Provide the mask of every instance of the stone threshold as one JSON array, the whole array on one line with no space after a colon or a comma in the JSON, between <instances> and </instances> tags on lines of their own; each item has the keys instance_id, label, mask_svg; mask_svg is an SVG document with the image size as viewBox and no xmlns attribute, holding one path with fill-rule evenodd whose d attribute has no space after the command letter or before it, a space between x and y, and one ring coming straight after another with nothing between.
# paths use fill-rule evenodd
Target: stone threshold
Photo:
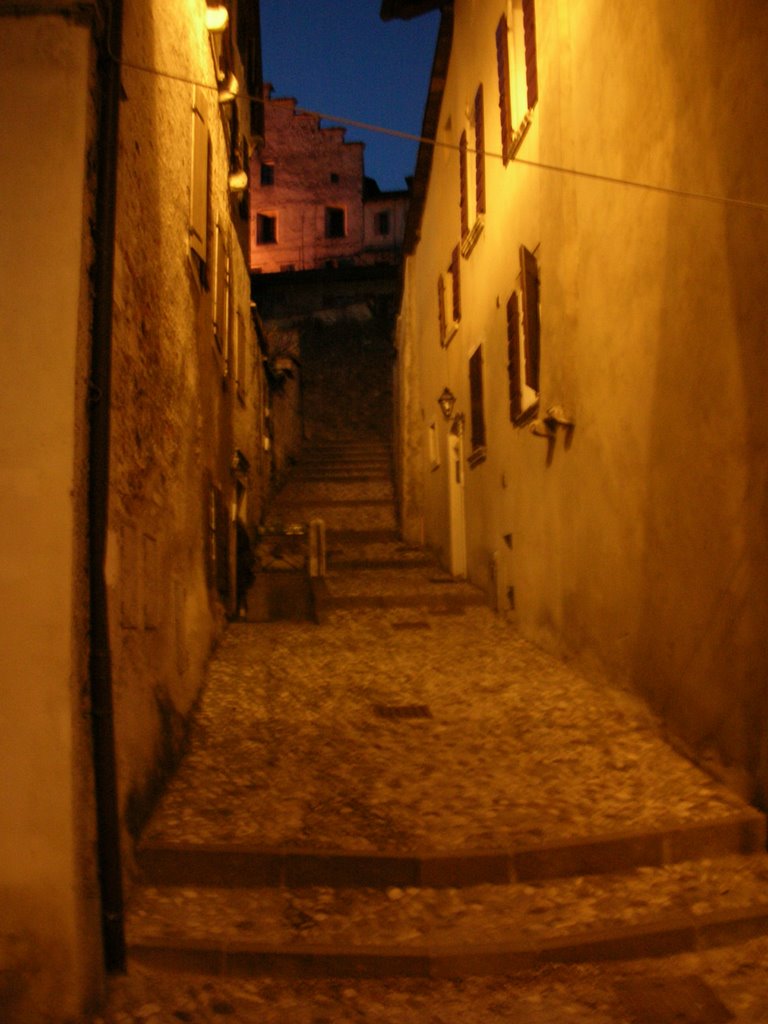
<instances>
[{"instance_id":1,"label":"stone threshold","mask_svg":"<svg viewBox=\"0 0 768 1024\"><path fill-rule=\"evenodd\" d=\"M159 968L227 976L326 977L404 977L443 978L481 976L501 976L551 963L603 962L663 956L699 951L750 939L768 933L768 903L746 908L715 911L705 914L679 913L665 915L650 923L587 930L541 940L488 945L377 946L342 944L336 946L293 942L289 944L260 944L246 941L173 939L137 941L129 946L129 955L136 961Z\"/></svg>"},{"instance_id":2,"label":"stone threshold","mask_svg":"<svg viewBox=\"0 0 768 1024\"><path fill-rule=\"evenodd\" d=\"M506 884L626 871L641 867L657 867L713 856L764 852L766 847L766 820L761 813L749 809L715 821L667 824L651 831L623 831L564 842L553 842L516 850L418 851L408 853L360 852L320 849L262 849L249 845L177 843L152 839L141 844L136 856L144 885L197 885L234 888L286 886L294 887L309 886L382 888L397 887L461 888L482 884Z\"/></svg>"}]
</instances>

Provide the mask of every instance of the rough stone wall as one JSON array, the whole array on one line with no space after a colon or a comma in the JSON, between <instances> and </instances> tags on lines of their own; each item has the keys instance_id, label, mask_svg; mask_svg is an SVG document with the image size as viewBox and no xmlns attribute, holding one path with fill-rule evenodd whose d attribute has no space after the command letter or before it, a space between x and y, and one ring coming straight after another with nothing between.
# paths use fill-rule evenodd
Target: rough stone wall
<instances>
[{"instance_id":1,"label":"rough stone wall","mask_svg":"<svg viewBox=\"0 0 768 1024\"><path fill-rule=\"evenodd\" d=\"M342 128L321 128L317 117L296 112L296 99L278 98L265 101L265 145L253 155L251 170L251 245L250 262L253 270L269 273L290 269L302 270L325 266L327 262L350 259L363 248L363 143L345 143ZM326 237L326 207L343 209L345 217L344 237ZM276 217L275 242L259 244L259 216ZM262 164L273 166L274 184L262 184Z\"/></svg>"},{"instance_id":2,"label":"rough stone wall","mask_svg":"<svg viewBox=\"0 0 768 1024\"><path fill-rule=\"evenodd\" d=\"M417 252L409 261L404 350L414 374L400 421L408 426L406 481L422 480L426 541L445 554L449 549L447 429L435 401L446 384L470 423L469 357L482 343L486 451L484 461L465 462L466 532L469 575L505 604L525 634L613 680L628 681L644 693L701 761L709 761L763 806L768 789L766 613L768 602L768 555L765 532L767 435L763 408L768 373L763 271L767 258L764 210L537 170L536 162L715 196L764 200L766 79L761 67L768 40L768 8L751 0L736 0L725 19L714 0L687 6L651 0L639 21L629 0L536 5L539 100L516 162L493 158L501 149L495 50L497 8L458 2L451 60L439 120L439 136L455 146L478 88L484 86L487 208L481 235L461 261L462 320L446 349L439 342L437 284L459 239L457 154L452 150L436 150ZM572 434L559 427L551 442L510 421L506 304L521 287L518 247L522 244L537 255L541 284L541 373L538 416L557 405L576 423ZM434 468L428 449L429 424L434 421L442 463ZM500 588L489 572L495 554Z\"/></svg>"},{"instance_id":3,"label":"rough stone wall","mask_svg":"<svg viewBox=\"0 0 768 1024\"><path fill-rule=\"evenodd\" d=\"M124 55L126 62L194 79L198 85L125 66L122 77L115 282L109 574L119 776L126 833L136 837L181 749L187 717L198 693L206 661L231 599L231 519L235 488L231 467L236 448L250 461L253 471L243 487L250 520L257 519L263 488L259 478L261 381L251 317L248 272L232 221L238 210L228 191L229 150L216 91L211 43L203 22L204 7L194 0L172 4L131 0L125 4ZM203 116L209 134L207 252L204 267L189 250L194 119ZM229 258L229 301L218 306L215 299L224 279L219 233L225 241ZM228 322L228 342L216 340L214 316ZM237 331L241 331L245 368L237 369Z\"/></svg>"}]
</instances>

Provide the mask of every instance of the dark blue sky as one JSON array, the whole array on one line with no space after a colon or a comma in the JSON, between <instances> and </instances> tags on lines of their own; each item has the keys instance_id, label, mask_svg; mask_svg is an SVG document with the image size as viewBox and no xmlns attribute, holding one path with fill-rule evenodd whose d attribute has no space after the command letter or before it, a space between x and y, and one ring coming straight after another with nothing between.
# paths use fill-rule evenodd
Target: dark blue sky
<instances>
[{"instance_id":1,"label":"dark blue sky","mask_svg":"<svg viewBox=\"0 0 768 1024\"><path fill-rule=\"evenodd\" d=\"M274 96L295 96L299 107L357 120L419 135L439 18L437 11L409 21L382 22L379 17L380 0L261 0L262 42L265 80L274 86ZM417 144L376 133L347 128L347 141L365 141L365 170L385 190L405 188L405 177L414 170Z\"/></svg>"}]
</instances>

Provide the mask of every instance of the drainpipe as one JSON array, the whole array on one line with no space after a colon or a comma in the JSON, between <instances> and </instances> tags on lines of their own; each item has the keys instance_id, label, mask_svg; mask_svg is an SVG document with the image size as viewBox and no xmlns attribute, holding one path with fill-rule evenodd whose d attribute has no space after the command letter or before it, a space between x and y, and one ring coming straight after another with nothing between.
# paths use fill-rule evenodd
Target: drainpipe
<instances>
[{"instance_id":1,"label":"drainpipe","mask_svg":"<svg viewBox=\"0 0 768 1024\"><path fill-rule=\"evenodd\" d=\"M89 558L89 666L97 831L97 850L101 905L104 960L107 972L125 971L125 947L119 813L105 566L107 541L110 423L110 377L112 336L116 190L122 22L122 0L107 1L102 9L108 20L98 44L98 80L97 171L94 238L95 248L93 329L89 392L88 554Z\"/></svg>"}]
</instances>

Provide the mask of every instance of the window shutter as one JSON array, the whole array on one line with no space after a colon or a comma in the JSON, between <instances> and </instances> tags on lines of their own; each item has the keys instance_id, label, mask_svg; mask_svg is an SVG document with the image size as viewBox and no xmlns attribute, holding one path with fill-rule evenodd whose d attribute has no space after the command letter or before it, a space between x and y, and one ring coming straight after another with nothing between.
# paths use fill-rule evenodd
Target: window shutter
<instances>
[{"instance_id":1,"label":"window shutter","mask_svg":"<svg viewBox=\"0 0 768 1024\"><path fill-rule=\"evenodd\" d=\"M476 214L485 213L485 176L484 115L483 88L481 83L476 93L474 106L475 120L475 145L476 151L475 160L476 182Z\"/></svg>"},{"instance_id":2,"label":"window shutter","mask_svg":"<svg viewBox=\"0 0 768 1024\"><path fill-rule=\"evenodd\" d=\"M537 103L538 95L535 20L535 13L534 0L522 0L524 36L527 94L527 101L529 110Z\"/></svg>"},{"instance_id":3,"label":"window shutter","mask_svg":"<svg viewBox=\"0 0 768 1024\"><path fill-rule=\"evenodd\" d=\"M450 268L452 279L452 310L454 323L457 323L461 318L461 300L460 277L460 249L457 245L452 252Z\"/></svg>"},{"instance_id":4,"label":"window shutter","mask_svg":"<svg viewBox=\"0 0 768 1024\"><path fill-rule=\"evenodd\" d=\"M189 235L191 248L204 263L207 258L208 175L209 161L209 136L204 114L197 93L193 101L193 143Z\"/></svg>"},{"instance_id":5,"label":"window shutter","mask_svg":"<svg viewBox=\"0 0 768 1024\"><path fill-rule=\"evenodd\" d=\"M538 393L539 389L540 345L540 283L536 257L524 246L520 246L521 274L523 298L523 319L525 354L525 381L528 386Z\"/></svg>"},{"instance_id":6,"label":"window shutter","mask_svg":"<svg viewBox=\"0 0 768 1024\"><path fill-rule=\"evenodd\" d=\"M483 403L482 360L482 347L480 346L471 357L469 363L470 385L470 399L471 409L470 413L471 441L472 450L485 447L486 442Z\"/></svg>"},{"instance_id":7,"label":"window shutter","mask_svg":"<svg viewBox=\"0 0 768 1024\"><path fill-rule=\"evenodd\" d=\"M214 334L217 347L225 359L227 358L227 340L229 305L229 255L227 249L225 232L218 223L216 233L215 299L213 312L214 318Z\"/></svg>"},{"instance_id":8,"label":"window shutter","mask_svg":"<svg viewBox=\"0 0 768 1024\"><path fill-rule=\"evenodd\" d=\"M467 140L466 131L462 131L459 144L460 172L460 202L461 234L462 240L468 235L469 229L468 197L467 192Z\"/></svg>"},{"instance_id":9,"label":"window shutter","mask_svg":"<svg viewBox=\"0 0 768 1024\"><path fill-rule=\"evenodd\" d=\"M439 335L441 344L445 345L446 335L445 295L445 282L442 274L439 274L437 283L438 301Z\"/></svg>"},{"instance_id":10,"label":"window shutter","mask_svg":"<svg viewBox=\"0 0 768 1024\"><path fill-rule=\"evenodd\" d=\"M519 305L517 292L513 292L508 301L506 309L507 317L508 363L509 401L510 420L514 422L521 413L522 409L522 400L520 376L520 347L519 324Z\"/></svg>"},{"instance_id":11,"label":"window shutter","mask_svg":"<svg viewBox=\"0 0 768 1024\"><path fill-rule=\"evenodd\" d=\"M511 144L512 134L512 127L509 60L508 47L508 30L506 16L502 15L496 31L497 64L499 87L499 102L501 126L501 136L502 152L504 163L508 160L507 153Z\"/></svg>"}]
</instances>

